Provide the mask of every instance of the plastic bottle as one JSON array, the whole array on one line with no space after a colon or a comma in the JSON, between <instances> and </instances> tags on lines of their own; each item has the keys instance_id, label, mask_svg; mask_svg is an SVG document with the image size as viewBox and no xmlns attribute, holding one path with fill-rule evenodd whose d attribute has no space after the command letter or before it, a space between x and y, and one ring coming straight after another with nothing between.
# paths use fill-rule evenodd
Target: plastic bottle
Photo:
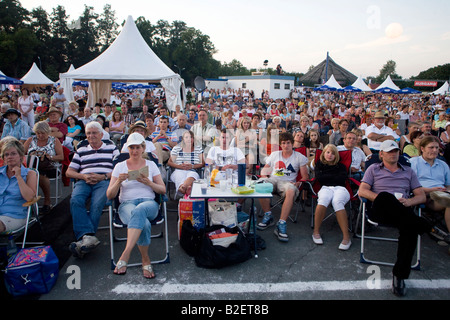
<instances>
[{"instance_id":1,"label":"plastic bottle","mask_svg":"<svg viewBox=\"0 0 450 320\"><path fill-rule=\"evenodd\" d=\"M211 174L210 169L208 164L205 164L204 174L204 178L208 186L210 186L211 180L210 181L211 177Z\"/></svg>"}]
</instances>

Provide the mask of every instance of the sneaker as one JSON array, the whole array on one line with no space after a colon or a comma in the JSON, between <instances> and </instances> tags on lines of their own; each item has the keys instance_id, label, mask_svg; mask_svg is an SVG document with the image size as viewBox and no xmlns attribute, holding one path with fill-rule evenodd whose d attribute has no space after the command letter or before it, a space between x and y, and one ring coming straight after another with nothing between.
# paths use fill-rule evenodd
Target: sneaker
<instances>
[{"instance_id":1,"label":"sneaker","mask_svg":"<svg viewBox=\"0 0 450 320\"><path fill-rule=\"evenodd\" d=\"M73 242L69 245L69 249L73 256L77 258L83 258L84 254L81 249L82 245L82 241L80 240L81 241Z\"/></svg>"},{"instance_id":2,"label":"sneaker","mask_svg":"<svg viewBox=\"0 0 450 320\"><path fill-rule=\"evenodd\" d=\"M450 193L441 191L434 191L430 193L430 195L431 199L435 201L445 207L450 207Z\"/></svg>"},{"instance_id":3,"label":"sneaker","mask_svg":"<svg viewBox=\"0 0 450 320\"><path fill-rule=\"evenodd\" d=\"M433 237L439 241L441 241L447 243L447 244L450 243L450 237L447 233L436 227L433 227L430 233L428 234Z\"/></svg>"},{"instance_id":4,"label":"sneaker","mask_svg":"<svg viewBox=\"0 0 450 320\"><path fill-rule=\"evenodd\" d=\"M289 241L289 238L286 231L287 231L287 223L284 221L279 221L274 231L275 235L277 236L280 241L285 242Z\"/></svg>"},{"instance_id":5,"label":"sneaker","mask_svg":"<svg viewBox=\"0 0 450 320\"><path fill-rule=\"evenodd\" d=\"M257 229L260 230L264 230L273 225L274 225L274 220L272 215L270 212L266 212L263 219L260 223L257 224Z\"/></svg>"},{"instance_id":6,"label":"sneaker","mask_svg":"<svg viewBox=\"0 0 450 320\"><path fill-rule=\"evenodd\" d=\"M94 236L88 235L84 235L82 239L81 250L84 253L86 253L91 251L95 249L100 243L100 241Z\"/></svg>"}]
</instances>

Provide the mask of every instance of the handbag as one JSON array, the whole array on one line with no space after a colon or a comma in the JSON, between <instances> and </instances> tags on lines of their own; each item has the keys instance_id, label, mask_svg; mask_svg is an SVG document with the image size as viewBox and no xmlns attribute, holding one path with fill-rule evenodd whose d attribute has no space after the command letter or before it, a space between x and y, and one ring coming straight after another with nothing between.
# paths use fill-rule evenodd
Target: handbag
<instances>
[{"instance_id":1,"label":"handbag","mask_svg":"<svg viewBox=\"0 0 450 320\"><path fill-rule=\"evenodd\" d=\"M232 228L238 225L236 204L233 202L214 200L208 201L208 206L210 222L210 226L217 225L222 225L227 227Z\"/></svg>"},{"instance_id":2,"label":"handbag","mask_svg":"<svg viewBox=\"0 0 450 320\"><path fill-rule=\"evenodd\" d=\"M188 255L193 257L196 256L199 250L201 242L201 231L197 230L192 224L191 220L183 220L182 225L180 236L180 245L185 251Z\"/></svg>"},{"instance_id":3,"label":"handbag","mask_svg":"<svg viewBox=\"0 0 450 320\"><path fill-rule=\"evenodd\" d=\"M236 264L241 263L251 258L251 247L241 230L237 227L233 228L229 228L222 225L216 225L207 228L201 232L201 236L200 245L195 256L195 262L198 267L209 268L215 268L217 269ZM211 233L216 234L217 230L222 230L225 232L236 236L234 241L230 243L227 243L227 246L214 244L210 236Z\"/></svg>"},{"instance_id":4,"label":"handbag","mask_svg":"<svg viewBox=\"0 0 450 320\"><path fill-rule=\"evenodd\" d=\"M33 248L23 248L13 256L6 267L4 279L8 292L14 296L18 296L32 294L41 294L49 292L56 282L59 271L59 261L51 246L42 246Z\"/></svg>"}]
</instances>

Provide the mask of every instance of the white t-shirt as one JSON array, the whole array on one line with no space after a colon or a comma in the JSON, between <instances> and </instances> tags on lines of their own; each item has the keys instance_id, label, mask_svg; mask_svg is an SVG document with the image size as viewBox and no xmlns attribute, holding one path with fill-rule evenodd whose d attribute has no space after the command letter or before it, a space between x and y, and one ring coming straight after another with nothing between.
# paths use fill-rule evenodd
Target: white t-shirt
<instances>
[{"instance_id":1,"label":"white t-shirt","mask_svg":"<svg viewBox=\"0 0 450 320\"><path fill-rule=\"evenodd\" d=\"M296 182L297 176L300 172L300 168L307 165L308 160L305 156L298 152L294 151L289 158L282 158L282 151L275 151L266 159L266 163L272 168L271 178L275 178L286 181L292 182Z\"/></svg>"},{"instance_id":2,"label":"white t-shirt","mask_svg":"<svg viewBox=\"0 0 450 320\"><path fill-rule=\"evenodd\" d=\"M240 149L235 147L231 147L225 150L218 146L212 146L208 153L207 158L213 160L214 164L221 167L229 164L236 165L242 160L246 158Z\"/></svg>"},{"instance_id":3,"label":"white t-shirt","mask_svg":"<svg viewBox=\"0 0 450 320\"><path fill-rule=\"evenodd\" d=\"M119 201L122 202L139 198L148 198L155 199L155 194L153 189L141 183L136 180L129 181L127 180L123 181L120 188ZM118 178L121 173L128 173L127 161L122 161L115 166L111 176ZM156 164L152 161L146 160L146 164L149 168L149 180L154 182L153 177L161 174Z\"/></svg>"},{"instance_id":4,"label":"white t-shirt","mask_svg":"<svg viewBox=\"0 0 450 320\"><path fill-rule=\"evenodd\" d=\"M384 125L381 129L380 127L380 129L373 124L372 125L368 127L365 131L365 136L368 137L370 133L374 133L383 135L387 136L389 135L394 137L394 139L399 139L400 137L389 127ZM369 139L368 140L368 146L370 149L379 150L382 142L377 141Z\"/></svg>"}]
</instances>

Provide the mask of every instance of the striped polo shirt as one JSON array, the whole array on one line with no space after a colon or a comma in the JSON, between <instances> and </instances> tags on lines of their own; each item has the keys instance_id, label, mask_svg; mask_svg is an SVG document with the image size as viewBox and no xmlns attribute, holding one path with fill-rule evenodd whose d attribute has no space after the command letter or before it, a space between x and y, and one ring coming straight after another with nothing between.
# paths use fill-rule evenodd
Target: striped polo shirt
<instances>
[{"instance_id":1,"label":"striped polo shirt","mask_svg":"<svg viewBox=\"0 0 450 320\"><path fill-rule=\"evenodd\" d=\"M69 166L71 168L82 174L93 173L101 174L105 174L110 172L114 169L113 162L114 157L118 156L119 152L116 146L112 141L102 140L102 144L100 148L96 150L92 148L90 144L80 147L74 155L73 159Z\"/></svg>"}]
</instances>

